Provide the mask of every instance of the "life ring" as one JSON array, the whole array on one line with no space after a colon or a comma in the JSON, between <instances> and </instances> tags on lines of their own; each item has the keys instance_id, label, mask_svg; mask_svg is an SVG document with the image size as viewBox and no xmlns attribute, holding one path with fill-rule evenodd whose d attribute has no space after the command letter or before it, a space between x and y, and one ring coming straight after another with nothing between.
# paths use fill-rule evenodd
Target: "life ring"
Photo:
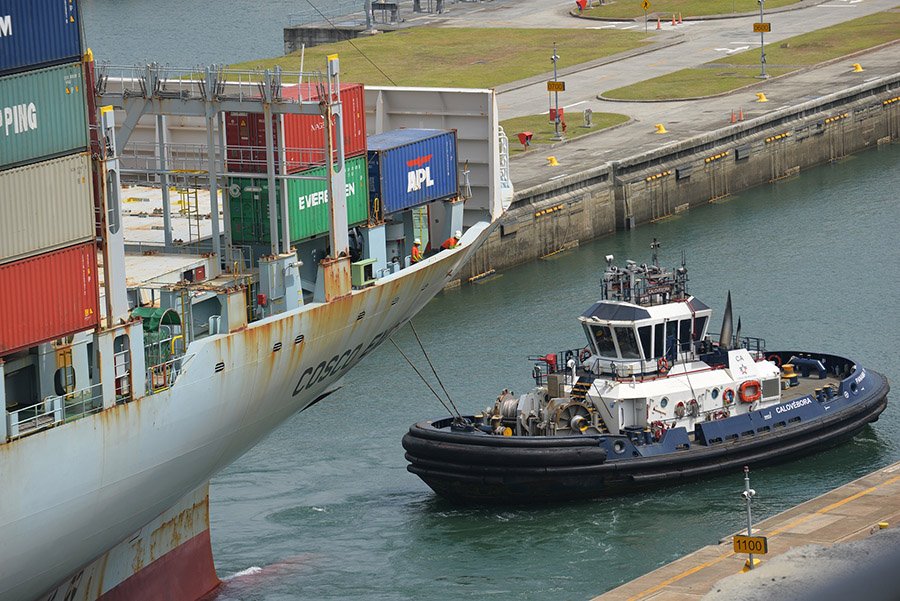
<instances>
[{"instance_id":1,"label":"life ring","mask_svg":"<svg viewBox=\"0 0 900 601\"><path fill-rule=\"evenodd\" d=\"M658 359L657 366L658 372L663 375L669 372L669 364L665 356Z\"/></svg>"},{"instance_id":2,"label":"life ring","mask_svg":"<svg viewBox=\"0 0 900 601\"><path fill-rule=\"evenodd\" d=\"M722 394L723 405L727 407L728 405L732 404L734 400L735 394L734 390L730 388L726 388Z\"/></svg>"},{"instance_id":3,"label":"life ring","mask_svg":"<svg viewBox=\"0 0 900 601\"><path fill-rule=\"evenodd\" d=\"M579 353L579 356L578 356L580 363L584 363L591 355L591 351L588 347L584 347Z\"/></svg>"},{"instance_id":4,"label":"life ring","mask_svg":"<svg viewBox=\"0 0 900 601\"><path fill-rule=\"evenodd\" d=\"M741 384L738 392L741 402L749 404L759 400L761 397L761 386L759 380L748 380Z\"/></svg>"},{"instance_id":5,"label":"life ring","mask_svg":"<svg viewBox=\"0 0 900 601\"><path fill-rule=\"evenodd\" d=\"M663 436L668 429L666 425L663 421L655 421L650 424L651 433L652 431L653 440L657 442L660 441Z\"/></svg>"},{"instance_id":6,"label":"life ring","mask_svg":"<svg viewBox=\"0 0 900 601\"><path fill-rule=\"evenodd\" d=\"M781 357L778 355L772 354L765 358L769 361L773 362L776 366L780 368L781 367L783 362L782 361Z\"/></svg>"}]
</instances>

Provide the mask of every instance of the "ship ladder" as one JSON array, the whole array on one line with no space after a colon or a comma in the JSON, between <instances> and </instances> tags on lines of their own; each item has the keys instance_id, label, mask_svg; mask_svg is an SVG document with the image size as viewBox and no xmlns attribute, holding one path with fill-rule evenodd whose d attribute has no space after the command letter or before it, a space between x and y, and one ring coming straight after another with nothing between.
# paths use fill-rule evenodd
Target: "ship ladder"
<instances>
[{"instance_id":1,"label":"ship ladder","mask_svg":"<svg viewBox=\"0 0 900 601\"><path fill-rule=\"evenodd\" d=\"M584 403L587 393L593 385L594 379L592 376L581 376L573 386L569 396L572 401L576 401L580 403ZM598 426L602 433L609 434L609 430L601 415L598 414Z\"/></svg>"}]
</instances>

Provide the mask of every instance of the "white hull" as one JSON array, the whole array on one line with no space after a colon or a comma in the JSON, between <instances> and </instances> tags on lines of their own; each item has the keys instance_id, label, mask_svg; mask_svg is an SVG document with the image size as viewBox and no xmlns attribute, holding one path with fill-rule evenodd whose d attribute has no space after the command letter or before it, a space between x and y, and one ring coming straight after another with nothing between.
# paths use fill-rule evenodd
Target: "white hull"
<instances>
[{"instance_id":1,"label":"white hull","mask_svg":"<svg viewBox=\"0 0 900 601\"><path fill-rule=\"evenodd\" d=\"M421 264L380 280L377 284L327 304L314 304L249 325L245 330L194 341L187 350L181 373L172 388L0 446L0 541L0 600L37 598L78 573L81 568L128 539L235 460L291 415L305 408L333 388L352 366L416 314L450 279L488 235L492 227L483 221L468 230L460 248L439 253ZM110 582L96 583L67 599L97 598L130 574L126 570ZM152 550L140 549L142 560L132 563L136 570L153 558ZM295 344L296 336L303 334L303 343ZM284 346L274 353L276 342Z\"/></svg>"}]
</instances>

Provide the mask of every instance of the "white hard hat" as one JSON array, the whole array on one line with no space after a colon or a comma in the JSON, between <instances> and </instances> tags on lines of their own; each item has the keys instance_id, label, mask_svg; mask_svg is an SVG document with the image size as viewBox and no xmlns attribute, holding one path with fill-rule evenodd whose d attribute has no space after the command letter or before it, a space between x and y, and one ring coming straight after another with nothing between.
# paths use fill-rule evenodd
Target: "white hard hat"
<instances>
[{"instance_id":1,"label":"white hard hat","mask_svg":"<svg viewBox=\"0 0 900 601\"><path fill-rule=\"evenodd\" d=\"M421 245L421 240L419 238L415 238L413 244L416 245Z\"/></svg>"},{"instance_id":2,"label":"white hard hat","mask_svg":"<svg viewBox=\"0 0 900 601\"><path fill-rule=\"evenodd\" d=\"M456 238L460 238L462 234L463 233L459 230L456 230L455 235Z\"/></svg>"}]
</instances>

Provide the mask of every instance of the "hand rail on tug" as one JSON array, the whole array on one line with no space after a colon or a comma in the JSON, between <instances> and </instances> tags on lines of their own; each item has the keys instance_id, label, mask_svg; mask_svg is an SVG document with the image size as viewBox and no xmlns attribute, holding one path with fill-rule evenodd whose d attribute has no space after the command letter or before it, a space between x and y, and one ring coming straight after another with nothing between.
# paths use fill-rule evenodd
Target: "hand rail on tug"
<instances>
[{"instance_id":1,"label":"hand rail on tug","mask_svg":"<svg viewBox=\"0 0 900 601\"><path fill-rule=\"evenodd\" d=\"M613 369L606 373L607 378L619 382L647 382L665 379L671 377L700 373L725 368L725 363L717 362L703 368L672 373L672 367L683 362L686 355L698 360L708 359L719 353L728 353L725 349L720 348L717 335L709 335L706 340L679 344L677 355L682 357L682 361L676 360L670 364L664 373L660 373L658 359L650 360L641 359L623 360L605 358L601 360L604 366L613 366ZM569 360L574 360L576 378L580 375L599 375L588 366L594 356L587 346L550 353L542 356L527 356L528 360L534 363L532 376L537 386L547 385L546 377L552 374L571 375L571 369L567 367ZM765 358L765 339L754 337L741 337L740 345L733 347L748 350L757 361ZM639 365L639 370L633 369L634 365ZM622 366L621 371L615 366ZM626 369L632 373L625 374Z\"/></svg>"}]
</instances>

